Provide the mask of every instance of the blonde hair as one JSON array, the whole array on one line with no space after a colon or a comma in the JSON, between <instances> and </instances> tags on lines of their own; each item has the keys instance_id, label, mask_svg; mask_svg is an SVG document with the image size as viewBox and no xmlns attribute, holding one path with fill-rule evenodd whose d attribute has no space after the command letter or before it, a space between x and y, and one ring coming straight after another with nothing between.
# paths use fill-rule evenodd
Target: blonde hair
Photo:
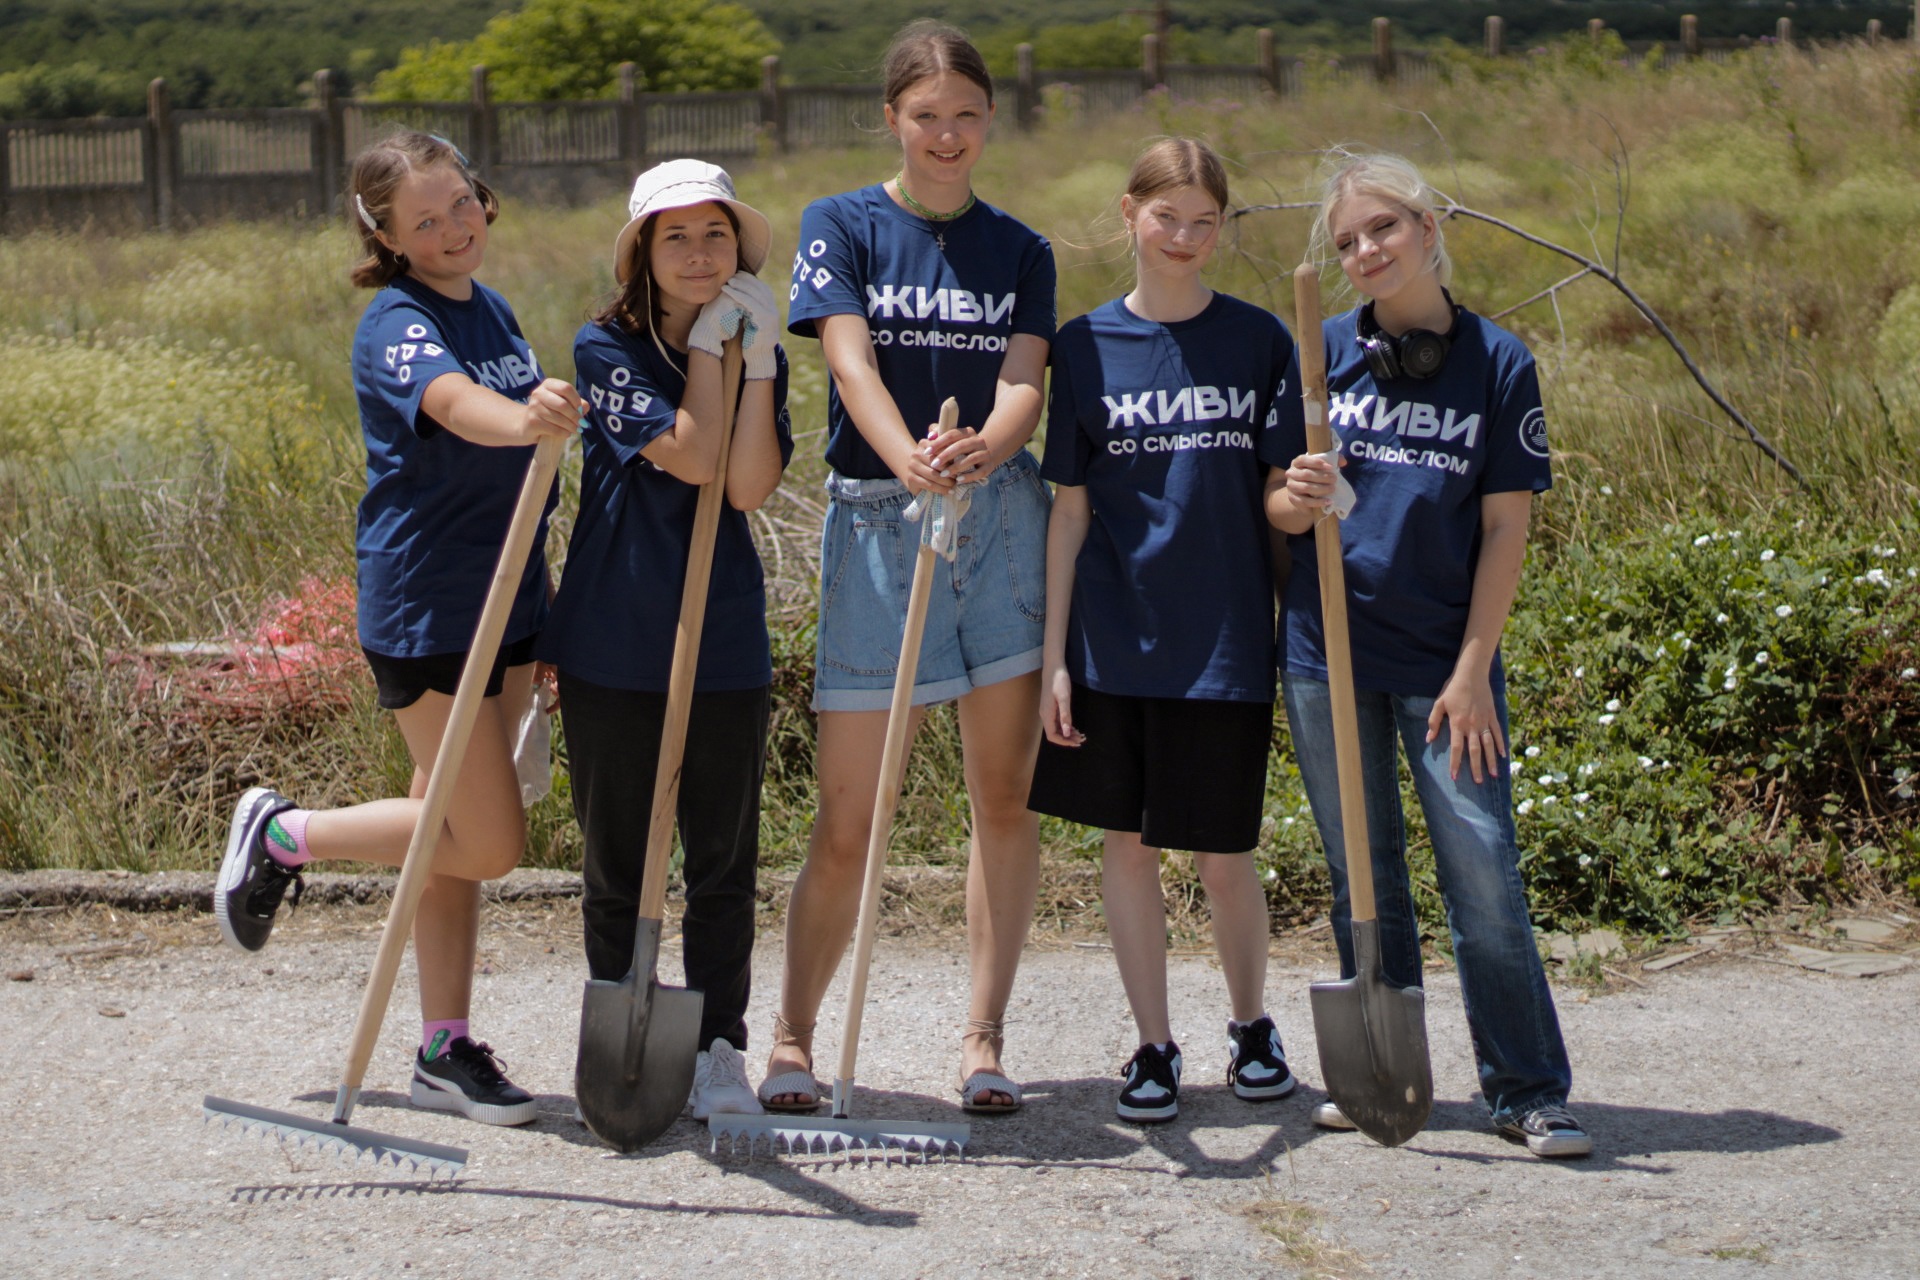
<instances>
[{"instance_id":1,"label":"blonde hair","mask_svg":"<svg viewBox=\"0 0 1920 1280\"><path fill-rule=\"evenodd\" d=\"M1444 289L1452 280L1452 264L1444 242L1444 232L1437 217L1438 195L1412 163L1396 155L1383 153L1358 155L1338 150L1330 154L1328 170L1323 182L1321 202L1310 231L1310 250L1316 262L1338 258L1332 242L1331 218L1339 203L1353 196L1368 195L1396 205L1423 220L1432 217L1436 234L1428 266Z\"/></svg>"},{"instance_id":2,"label":"blonde hair","mask_svg":"<svg viewBox=\"0 0 1920 1280\"><path fill-rule=\"evenodd\" d=\"M1137 205L1164 193L1186 187L1195 187L1207 193L1224 213L1228 206L1229 190L1225 168L1218 154L1203 140L1181 137L1165 137L1151 143L1134 162L1124 191Z\"/></svg>"},{"instance_id":3,"label":"blonde hair","mask_svg":"<svg viewBox=\"0 0 1920 1280\"><path fill-rule=\"evenodd\" d=\"M346 215L357 232L364 255L351 269L350 278L355 287L380 288L408 271L408 261L381 242L378 231L389 226L394 197L403 180L410 173L441 165L451 166L469 183L489 225L498 217L499 203L495 193L468 170L465 158L453 144L437 136L411 130L397 132L365 148L353 159L347 190Z\"/></svg>"}]
</instances>

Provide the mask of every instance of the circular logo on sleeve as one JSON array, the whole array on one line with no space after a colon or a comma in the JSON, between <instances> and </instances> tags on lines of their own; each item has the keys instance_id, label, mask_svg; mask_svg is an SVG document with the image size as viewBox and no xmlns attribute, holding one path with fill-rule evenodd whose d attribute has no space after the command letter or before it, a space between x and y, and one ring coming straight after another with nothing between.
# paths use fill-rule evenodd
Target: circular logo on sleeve
<instances>
[{"instance_id":1,"label":"circular logo on sleeve","mask_svg":"<svg viewBox=\"0 0 1920 1280\"><path fill-rule=\"evenodd\" d=\"M610 382L617 387L626 387L631 381L631 372L623 367L615 367L610 373Z\"/></svg>"},{"instance_id":2,"label":"circular logo on sleeve","mask_svg":"<svg viewBox=\"0 0 1920 1280\"><path fill-rule=\"evenodd\" d=\"M1528 453L1544 459L1549 457L1549 447L1544 412L1543 408L1536 406L1527 413L1519 427L1519 440Z\"/></svg>"}]
</instances>

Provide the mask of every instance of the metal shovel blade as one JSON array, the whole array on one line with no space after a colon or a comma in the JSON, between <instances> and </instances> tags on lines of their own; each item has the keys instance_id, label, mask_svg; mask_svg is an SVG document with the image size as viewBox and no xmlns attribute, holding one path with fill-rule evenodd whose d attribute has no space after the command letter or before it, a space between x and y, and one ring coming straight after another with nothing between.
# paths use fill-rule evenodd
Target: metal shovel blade
<instances>
[{"instance_id":1,"label":"metal shovel blade","mask_svg":"<svg viewBox=\"0 0 1920 1280\"><path fill-rule=\"evenodd\" d=\"M635 1151L663 1133L683 1112L692 1085L704 999L702 992L659 984L656 973L660 920L639 919L635 965L620 982L589 980L584 989L575 1081L576 1102L591 1132L622 1153Z\"/></svg>"},{"instance_id":2,"label":"metal shovel blade","mask_svg":"<svg viewBox=\"0 0 1920 1280\"><path fill-rule=\"evenodd\" d=\"M1331 1097L1350 1122L1380 1144L1390 1147L1405 1143L1423 1128L1432 1107L1432 1082L1424 1013L1424 992L1418 987L1397 987L1385 982L1380 966L1377 920L1366 920L1350 925L1357 973L1353 979L1312 983L1310 997L1323 1079Z\"/></svg>"}]
</instances>

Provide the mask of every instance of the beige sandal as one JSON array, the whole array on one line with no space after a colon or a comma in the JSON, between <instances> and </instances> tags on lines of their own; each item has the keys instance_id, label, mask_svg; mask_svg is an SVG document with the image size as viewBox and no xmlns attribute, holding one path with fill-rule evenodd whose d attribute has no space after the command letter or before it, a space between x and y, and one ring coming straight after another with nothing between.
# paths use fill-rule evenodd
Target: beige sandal
<instances>
[{"instance_id":1,"label":"beige sandal","mask_svg":"<svg viewBox=\"0 0 1920 1280\"><path fill-rule=\"evenodd\" d=\"M958 1087L963 1111L978 1114L1005 1114L1019 1110L1023 1104L1023 1095L1019 1086L1003 1074L982 1069L967 1075ZM1004 1048L1004 1020L994 1021L968 1018L966 1030L961 1033L961 1040L976 1036L984 1036L992 1040L996 1055ZM1013 1100L1008 1103L992 1102L982 1103L974 1100L982 1093L1002 1093Z\"/></svg>"},{"instance_id":2,"label":"beige sandal","mask_svg":"<svg viewBox=\"0 0 1920 1280\"><path fill-rule=\"evenodd\" d=\"M758 1099L768 1111L779 1113L801 1113L816 1111L823 1101L823 1090L811 1070L812 1058L810 1041L815 1025L795 1026L776 1013L774 1017L774 1047L790 1046L800 1048L806 1053L808 1065L805 1069L790 1070L764 1079L757 1090ZM775 1102L782 1095L801 1095L807 1099L803 1102Z\"/></svg>"}]
</instances>

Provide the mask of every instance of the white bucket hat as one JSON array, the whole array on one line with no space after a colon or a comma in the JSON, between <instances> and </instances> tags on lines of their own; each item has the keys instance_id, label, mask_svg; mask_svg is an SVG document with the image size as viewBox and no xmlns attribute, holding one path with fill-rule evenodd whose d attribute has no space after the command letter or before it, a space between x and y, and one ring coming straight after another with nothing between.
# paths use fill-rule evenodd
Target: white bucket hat
<instances>
[{"instance_id":1,"label":"white bucket hat","mask_svg":"<svg viewBox=\"0 0 1920 1280\"><path fill-rule=\"evenodd\" d=\"M625 285L640 229L647 217L662 211L713 202L729 205L739 221L739 255L742 268L755 272L765 263L770 248L770 223L764 215L738 199L728 173L718 166L693 159L675 159L655 166L637 177L629 201L630 221L620 230L615 243L615 277L620 284Z\"/></svg>"}]
</instances>

